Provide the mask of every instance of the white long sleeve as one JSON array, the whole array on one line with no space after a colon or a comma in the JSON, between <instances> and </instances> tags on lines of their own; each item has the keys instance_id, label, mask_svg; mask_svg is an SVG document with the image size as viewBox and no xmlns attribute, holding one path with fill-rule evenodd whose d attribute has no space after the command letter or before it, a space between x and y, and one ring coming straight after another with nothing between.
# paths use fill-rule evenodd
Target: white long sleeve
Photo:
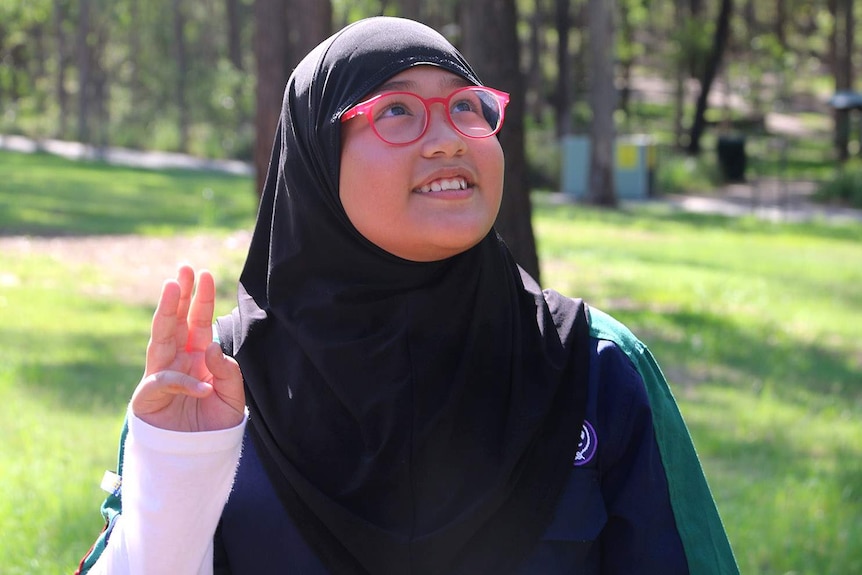
<instances>
[{"instance_id":1,"label":"white long sleeve","mask_svg":"<svg viewBox=\"0 0 862 575\"><path fill-rule=\"evenodd\" d=\"M160 574L183 575L211 575L213 571L213 538L222 510L230 492L240 454L246 419L234 428L209 432L186 433L163 430L149 425L136 417L129 410L122 483L122 515L118 518L105 551L91 571L92 575L147 575Z\"/></svg>"}]
</instances>

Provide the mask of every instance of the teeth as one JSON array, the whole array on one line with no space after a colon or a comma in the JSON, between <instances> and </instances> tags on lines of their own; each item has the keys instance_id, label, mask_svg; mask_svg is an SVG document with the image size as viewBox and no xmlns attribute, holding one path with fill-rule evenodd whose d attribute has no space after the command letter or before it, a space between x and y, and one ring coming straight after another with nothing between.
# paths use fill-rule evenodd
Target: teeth
<instances>
[{"instance_id":1,"label":"teeth","mask_svg":"<svg viewBox=\"0 0 862 575\"><path fill-rule=\"evenodd\" d=\"M428 185L424 185L416 191L427 193L432 191L437 192L445 190L456 190L468 188L466 180L460 178L447 180L446 179L435 181Z\"/></svg>"}]
</instances>

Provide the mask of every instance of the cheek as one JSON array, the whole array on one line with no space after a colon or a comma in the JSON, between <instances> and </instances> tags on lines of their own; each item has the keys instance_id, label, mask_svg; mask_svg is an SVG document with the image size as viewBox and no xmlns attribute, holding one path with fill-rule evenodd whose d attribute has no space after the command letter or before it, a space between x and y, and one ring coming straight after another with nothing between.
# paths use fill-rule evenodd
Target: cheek
<instances>
[{"instance_id":1,"label":"cheek","mask_svg":"<svg viewBox=\"0 0 862 575\"><path fill-rule=\"evenodd\" d=\"M395 183L399 181L398 164L391 161L391 153L383 158L373 145L365 145L355 142L343 148L339 181L339 197L343 208L354 227L367 238L374 241L373 232L381 219L385 219L397 200L397 195L394 191Z\"/></svg>"},{"instance_id":2,"label":"cheek","mask_svg":"<svg viewBox=\"0 0 862 575\"><path fill-rule=\"evenodd\" d=\"M495 138L494 145L489 148L486 153L482 155L479 161L479 172L489 177L488 183L492 191L492 195L496 195L496 198L491 197L491 200L496 202L498 208L502 199L504 180L505 158L501 147Z\"/></svg>"}]
</instances>

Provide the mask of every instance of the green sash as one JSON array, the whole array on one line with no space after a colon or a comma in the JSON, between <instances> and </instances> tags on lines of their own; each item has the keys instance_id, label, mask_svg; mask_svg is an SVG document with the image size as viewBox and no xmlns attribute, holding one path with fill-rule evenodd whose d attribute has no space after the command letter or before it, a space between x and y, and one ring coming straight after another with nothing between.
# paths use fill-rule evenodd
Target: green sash
<instances>
[{"instance_id":1,"label":"green sash","mask_svg":"<svg viewBox=\"0 0 862 575\"><path fill-rule=\"evenodd\" d=\"M590 307L591 336L613 342L629 357L644 380L651 407L656 437L668 483L672 508L684 547L690 572L697 575L731 575L739 573L736 561L688 431L666 380L649 349L622 324L600 310Z\"/></svg>"}]
</instances>

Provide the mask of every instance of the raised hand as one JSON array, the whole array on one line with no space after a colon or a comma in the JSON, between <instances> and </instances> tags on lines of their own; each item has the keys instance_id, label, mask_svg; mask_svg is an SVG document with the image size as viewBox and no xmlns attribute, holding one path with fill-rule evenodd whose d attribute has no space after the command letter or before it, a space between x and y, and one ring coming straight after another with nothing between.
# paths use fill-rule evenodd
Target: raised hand
<instances>
[{"instance_id":1,"label":"raised hand","mask_svg":"<svg viewBox=\"0 0 862 575\"><path fill-rule=\"evenodd\" d=\"M132 396L131 406L133 413L142 420L156 427L177 431L208 431L233 427L242 421L245 403L242 376L235 360L223 354L218 344L212 341L212 329L215 295L214 279L208 271L201 271L195 291L195 271L189 266L182 266L178 272L177 279L166 281L152 322L151 336L147 349L145 374Z\"/></svg>"}]
</instances>

